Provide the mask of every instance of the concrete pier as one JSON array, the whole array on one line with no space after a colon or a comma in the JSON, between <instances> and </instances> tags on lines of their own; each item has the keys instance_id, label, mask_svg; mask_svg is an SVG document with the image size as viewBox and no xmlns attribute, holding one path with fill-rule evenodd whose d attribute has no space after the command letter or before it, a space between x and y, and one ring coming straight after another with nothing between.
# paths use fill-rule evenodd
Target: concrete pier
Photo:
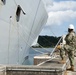
<instances>
[{"instance_id":1,"label":"concrete pier","mask_svg":"<svg viewBox=\"0 0 76 75\"><path fill-rule=\"evenodd\" d=\"M59 69L53 69L49 67L43 66L45 67L41 66L37 67L38 66L3 66L5 67L1 67L0 70L0 75L64 75L65 72L63 70Z\"/></svg>"},{"instance_id":2,"label":"concrete pier","mask_svg":"<svg viewBox=\"0 0 76 75\"><path fill-rule=\"evenodd\" d=\"M0 65L0 75L66 75L66 68L68 63L68 59L66 59L66 63L64 64L59 63L59 61L61 60L60 57L58 56L55 58L51 60L51 58L48 55L37 56L35 57L35 61L36 62L35 65ZM40 60L42 60L40 63L39 62L37 63L36 61L38 59L39 60L39 58L40 58ZM49 59L48 61L45 62L44 61L47 59ZM44 59L46 57L46 59ZM37 57L37 59L36 58ZM38 58L38 57L40 57ZM41 58L40 58L41 57ZM43 63L44 62L44 63ZM37 65L36 65L37 64Z\"/></svg>"}]
</instances>

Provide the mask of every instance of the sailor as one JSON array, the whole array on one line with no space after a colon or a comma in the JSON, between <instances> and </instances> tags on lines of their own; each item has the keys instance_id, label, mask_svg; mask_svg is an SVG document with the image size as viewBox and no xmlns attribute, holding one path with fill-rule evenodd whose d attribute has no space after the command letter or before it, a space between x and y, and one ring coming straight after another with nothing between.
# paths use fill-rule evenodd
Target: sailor
<instances>
[{"instance_id":1,"label":"sailor","mask_svg":"<svg viewBox=\"0 0 76 75\"><path fill-rule=\"evenodd\" d=\"M62 46L57 47L61 50L61 55L60 55L62 59L61 62L61 63L65 63L65 52L67 52L70 63L70 66L72 66L68 69L67 70L75 71L74 70L74 58L75 44L76 36L74 30L74 25L72 24L70 24L68 28L68 33L65 37L66 44L65 44Z\"/></svg>"}]
</instances>

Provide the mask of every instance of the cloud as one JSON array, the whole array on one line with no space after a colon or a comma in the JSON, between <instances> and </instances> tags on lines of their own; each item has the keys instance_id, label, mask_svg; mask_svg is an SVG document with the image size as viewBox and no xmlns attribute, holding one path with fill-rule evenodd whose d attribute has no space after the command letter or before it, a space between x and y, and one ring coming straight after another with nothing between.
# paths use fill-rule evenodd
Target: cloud
<instances>
[{"instance_id":1,"label":"cloud","mask_svg":"<svg viewBox=\"0 0 76 75\"><path fill-rule=\"evenodd\" d=\"M46 9L47 13L48 12L48 8L51 6L53 6L53 0L42 0Z\"/></svg>"},{"instance_id":2,"label":"cloud","mask_svg":"<svg viewBox=\"0 0 76 75\"><path fill-rule=\"evenodd\" d=\"M51 12L48 13L49 17L48 18L47 25L61 25L63 22L67 22L71 20L76 19L76 11L68 10L67 11L63 11Z\"/></svg>"},{"instance_id":3,"label":"cloud","mask_svg":"<svg viewBox=\"0 0 76 75\"><path fill-rule=\"evenodd\" d=\"M47 7L48 11L48 15L49 17L48 18L47 25L60 25L65 22L68 22L72 20L76 19L76 1L64 1L60 2L55 2L54 1L53 6L51 6L50 10L49 7Z\"/></svg>"},{"instance_id":4,"label":"cloud","mask_svg":"<svg viewBox=\"0 0 76 75\"><path fill-rule=\"evenodd\" d=\"M49 11L57 11L70 10L76 10L76 1L62 1L58 2L53 2L53 6L48 6L47 9Z\"/></svg>"},{"instance_id":5,"label":"cloud","mask_svg":"<svg viewBox=\"0 0 76 75\"><path fill-rule=\"evenodd\" d=\"M51 6L49 5L53 5L53 0L43 0L44 3L46 7Z\"/></svg>"},{"instance_id":6,"label":"cloud","mask_svg":"<svg viewBox=\"0 0 76 75\"><path fill-rule=\"evenodd\" d=\"M74 24L75 26L76 24L76 0L75 1L73 0L74 1L70 0L52 0L52 4L50 4L49 5L48 0L46 0L47 2L48 3L45 2L48 14L48 18L47 23L44 27L41 33L41 35L54 35L59 36L63 34L66 34L67 28L70 23ZM76 29L76 26L75 27Z\"/></svg>"}]
</instances>

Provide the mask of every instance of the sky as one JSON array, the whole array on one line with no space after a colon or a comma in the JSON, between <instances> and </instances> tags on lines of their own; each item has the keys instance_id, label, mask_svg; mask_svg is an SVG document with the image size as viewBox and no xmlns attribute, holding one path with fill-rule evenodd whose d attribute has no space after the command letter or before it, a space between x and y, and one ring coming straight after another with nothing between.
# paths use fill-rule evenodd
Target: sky
<instances>
[{"instance_id":1,"label":"sky","mask_svg":"<svg viewBox=\"0 0 76 75\"><path fill-rule=\"evenodd\" d=\"M48 19L46 24L42 30L40 34L41 35L55 36L59 36L57 37L67 34L67 31L70 24L73 24L75 28L76 31L76 0L43 0L45 6L48 14Z\"/></svg>"}]
</instances>

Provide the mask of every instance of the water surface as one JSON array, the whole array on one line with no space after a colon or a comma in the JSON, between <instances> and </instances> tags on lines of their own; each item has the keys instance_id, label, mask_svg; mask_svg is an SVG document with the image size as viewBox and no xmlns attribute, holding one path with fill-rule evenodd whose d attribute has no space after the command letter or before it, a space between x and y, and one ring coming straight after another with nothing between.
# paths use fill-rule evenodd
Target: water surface
<instances>
[{"instance_id":1,"label":"water surface","mask_svg":"<svg viewBox=\"0 0 76 75\"><path fill-rule=\"evenodd\" d=\"M33 65L33 60L34 56L39 55L45 53L49 53L54 49L52 48L30 48L29 53L29 58L27 59L28 60L23 63L26 65Z\"/></svg>"}]
</instances>

